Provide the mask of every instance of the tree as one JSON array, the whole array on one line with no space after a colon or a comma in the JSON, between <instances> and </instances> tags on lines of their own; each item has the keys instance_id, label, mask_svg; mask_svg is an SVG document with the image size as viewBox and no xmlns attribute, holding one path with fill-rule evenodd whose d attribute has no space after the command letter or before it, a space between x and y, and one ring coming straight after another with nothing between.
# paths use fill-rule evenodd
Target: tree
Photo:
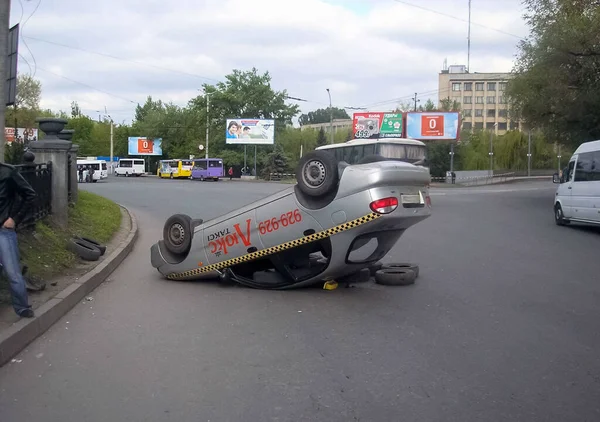
<instances>
[{"instance_id":1,"label":"tree","mask_svg":"<svg viewBox=\"0 0 600 422\"><path fill-rule=\"evenodd\" d=\"M318 124L330 122L333 113L333 119L349 119L351 118L348 114L345 109L341 108L334 107L330 108L328 107L326 108L318 109L305 114L300 115L299 120L299 124L303 126L311 124Z\"/></svg>"},{"instance_id":2,"label":"tree","mask_svg":"<svg viewBox=\"0 0 600 422\"><path fill-rule=\"evenodd\" d=\"M508 97L512 115L525 121L529 127L542 129L550 141L560 139L574 146L585 140L600 138L600 5L596 2L580 0L525 0L526 11L525 18L532 34L518 45L519 53L513 70L514 76L508 84L506 93Z\"/></svg>"},{"instance_id":3,"label":"tree","mask_svg":"<svg viewBox=\"0 0 600 422\"><path fill-rule=\"evenodd\" d=\"M316 144L317 147L322 146L327 144L327 139L324 128L322 126L318 132Z\"/></svg>"},{"instance_id":4,"label":"tree","mask_svg":"<svg viewBox=\"0 0 600 422\"><path fill-rule=\"evenodd\" d=\"M453 112L460 111L460 103L456 101L451 99L450 97L447 97L440 100L440 104L439 111L449 112Z\"/></svg>"},{"instance_id":5,"label":"tree","mask_svg":"<svg viewBox=\"0 0 600 422\"><path fill-rule=\"evenodd\" d=\"M430 99L429 98L423 107L422 106L422 111L426 111L428 112L433 111L437 111L437 107L436 107L434 102Z\"/></svg>"},{"instance_id":6,"label":"tree","mask_svg":"<svg viewBox=\"0 0 600 422\"><path fill-rule=\"evenodd\" d=\"M353 138L353 130L348 130L345 140L346 142L352 140Z\"/></svg>"},{"instance_id":7,"label":"tree","mask_svg":"<svg viewBox=\"0 0 600 422\"><path fill-rule=\"evenodd\" d=\"M15 102L15 106L17 109L22 108L39 111L41 96L41 82L29 75L21 74L17 78L17 88Z\"/></svg>"},{"instance_id":8,"label":"tree","mask_svg":"<svg viewBox=\"0 0 600 422\"><path fill-rule=\"evenodd\" d=\"M76 101L72 101L74 102L71 102L71 117L73 118L77 118L82 116L82 113L80 108L77 102Z\"/></svg>"},{"instance_id":9,"label":"tree","mask_svg":"<svg viewBox=\"0 0 600 422\"><path fill-rule=\"evenodd\" d=\"M161 100L153 101L152 96L148 96L146 101L143 106L137 105L135 113L135 121L140 122L144 121L148 114L153 111L159 111L163 110L163 104Z\"/></svg>"},{"instance_id":10,"label":"tree","mask_svg":"<svg viewBox=\"0 0 600 422\"><path fill-rule=\"evenodd\" d=\"M268 156L267 164L264 166L262 174L264 179L269 179L271 173L280 175L284 173L286 169L287 165L287 158L281 146L276 144L272 152Z\"/></svg>"}]
</instances>

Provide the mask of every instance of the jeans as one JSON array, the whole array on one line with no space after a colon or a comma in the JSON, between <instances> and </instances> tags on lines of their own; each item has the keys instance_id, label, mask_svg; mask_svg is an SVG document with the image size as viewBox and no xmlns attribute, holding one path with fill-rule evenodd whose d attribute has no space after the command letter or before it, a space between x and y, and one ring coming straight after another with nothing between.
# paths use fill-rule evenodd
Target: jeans
<instances>
[{"instance_id":1,"label":"jeans","mask_svg":"<svg viewBox=\"0 0 600 422\"><path fill-rule=\"evenodd\" d=\"M13 307L16 313L20 315L23 310L31 308L28 302L28 297L25 280L22 274L21 269L17 239L17 233L12 229L7 229L0 226L0 264L2 265L4 272L10 283L12 302Z\"/></svg>"}]
</instances>

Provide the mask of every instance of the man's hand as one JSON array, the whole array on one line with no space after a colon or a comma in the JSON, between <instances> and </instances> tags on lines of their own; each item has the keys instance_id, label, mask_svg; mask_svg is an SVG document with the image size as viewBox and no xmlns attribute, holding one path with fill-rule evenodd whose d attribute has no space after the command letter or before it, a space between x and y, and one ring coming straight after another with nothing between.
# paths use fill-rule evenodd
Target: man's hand
<instances>
[{"instance_id":1,"label":"man's hand","mask_svg":"<svg viewBox=\"0 0 600 422\"><path fill-rule=\"evenodd\" d=\"M4 222L3 227L3 228L10 229L14 229L15 227L15 221L11 218L10 217Z\"/></svg>"}]
</instances>

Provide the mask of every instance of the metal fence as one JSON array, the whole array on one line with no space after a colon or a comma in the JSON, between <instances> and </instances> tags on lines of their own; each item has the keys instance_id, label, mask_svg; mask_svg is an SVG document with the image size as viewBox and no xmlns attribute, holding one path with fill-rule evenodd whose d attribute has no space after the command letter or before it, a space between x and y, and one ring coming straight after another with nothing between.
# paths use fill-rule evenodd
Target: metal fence
<instances>
[{"instance_id":1,"label":"metal fence","mask_svg":"<svg viewBox=\"0 0 600 422\"><path fill-rule=\"evenodd\" d=\"M40 220L48 215L52 212L51 206L52 190L52 162L41 164L25 164L16 166L24 178L32 187L35 191L37 195L33 206L29 209L25 218L20 225L21 228L32 226L35 222ZM20 197L16 200L20 201Z\"/></svg>"}]
</instances>

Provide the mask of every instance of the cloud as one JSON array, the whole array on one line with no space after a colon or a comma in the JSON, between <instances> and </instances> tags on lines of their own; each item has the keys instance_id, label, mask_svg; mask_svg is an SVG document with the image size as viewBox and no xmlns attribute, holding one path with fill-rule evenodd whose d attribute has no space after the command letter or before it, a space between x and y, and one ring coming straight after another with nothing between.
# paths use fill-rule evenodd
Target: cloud
<instances>
[{"instance_id":1,"label":"cloud","mask_svg":"<svg viewBox=\"0 0 600 422\"><path fill-rule=\"evenodd\" d=\"M183 105L196 94L203 83L215 83L234 69L270 71L275 89L286 89L290 95L308 100L299 104L304 112L328 105L327 87L335 106L370 106L382 110L391 109L400 101L409 100L417 91L423 103L428 97L437 100L438 75L445 58L449 64L467 64L467 22L467 2L440 0L290 0L283 1L261 0L185 0L169 3L153 0L104 1L95 3L72 0L42 0L39 8L21 29L20 51L34 69L36 65L22 40L27 42L37 63L36 77L43 81L42 106L69 111L71 101L78 101L83 111L94 117L105 108L117 120L132 120L136 102L144 102L148 95ZM527 34L519 0L504 0L501 7L492 0L480 0L473 5L471 39L471 70L482 72L506 72L511 70L518 38L498 31L523 36ZM13 2L11 24L17 23L21 15L20 7ZM34 10L35 2L24 2L24 19ZM21 58L20 72L30 72Z\"/></svg>"}]
</instances>

